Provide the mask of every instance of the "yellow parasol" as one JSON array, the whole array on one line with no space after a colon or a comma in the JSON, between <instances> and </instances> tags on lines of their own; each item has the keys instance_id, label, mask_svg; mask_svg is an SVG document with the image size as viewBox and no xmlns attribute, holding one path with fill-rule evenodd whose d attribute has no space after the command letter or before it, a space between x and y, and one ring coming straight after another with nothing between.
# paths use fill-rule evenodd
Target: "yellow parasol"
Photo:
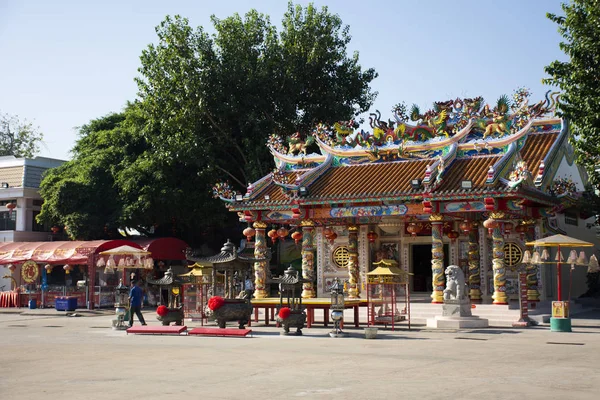
<instances>
[{"instance_id":1,"label":"yellow parasol","mask_svg":"<svg viewBox=\"0 0 600 400\"><path fill-rule=\"evenodd\" d=\"M544 247L593 247L594 244L564 235L558 234L552 236L525 243L527 246Z\"/></svg>"}]
</instances>

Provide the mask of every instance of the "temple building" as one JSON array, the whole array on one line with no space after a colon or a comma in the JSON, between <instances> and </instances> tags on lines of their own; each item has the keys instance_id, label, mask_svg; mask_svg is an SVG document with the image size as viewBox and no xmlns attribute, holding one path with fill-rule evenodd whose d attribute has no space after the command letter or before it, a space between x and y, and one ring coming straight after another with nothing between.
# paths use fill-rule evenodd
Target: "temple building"
<instances>
[{"instance_id":1,"label":"temple building","mask_svg":"<svg viewBox=\"0 0 600 400\"><path fill-rule=\"evenodd\" d=\"M449 265L460 265L468 281L471 302L506 304L517 297L517 268L526 269L528 300L535 301L549 299L555 295L554 273L532 264L522 265L526 241L565 231L569 227L571 235L593 235L592 231L585 233L585 216L573 208L577 194L582 191L587 180L586 172L574 164L573 148L569 143L569 122L555 116L556 93L547 93L544 100L530 105L528 90L519 88L511 97L501 96L494 105L485 104L481 97L434 103L433 108L423 114L416 105L410 111L402 104L394 109L394 121L383 121L379 113L370 115L371 133L360 130L357 121L339 122L331 126L319 125L305 139L298 133L291 136L286 147L282 138L272 134L268 143L276 166L272 173L249 185L245 194L235 192L225 183L216 184L214 191L241 220L250 224L243 234L255 240L255 254L259 259L271 240L291 235L301 246L303 277L313 282L304 284L303 297L324 297L335 278L346 280L349 298L360 298L373 263L382 259L395 259L404 271L412 273L410 285L412 292L429 295L433 303L440 303L445 285L444 268ZM255 264L255 298L269 296L265 284L268 267L264 262ZM586 291L583 277L580 283L579 293ZM319 152L307 152L314 147Z\"/></svg>"}]
</instances>

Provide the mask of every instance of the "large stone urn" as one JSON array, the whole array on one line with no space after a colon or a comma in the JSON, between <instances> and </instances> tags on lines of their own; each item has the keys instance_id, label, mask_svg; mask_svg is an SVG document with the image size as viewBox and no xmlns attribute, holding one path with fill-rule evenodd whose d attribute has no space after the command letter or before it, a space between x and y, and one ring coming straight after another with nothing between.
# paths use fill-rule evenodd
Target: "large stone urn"
<instances>
[{"instance_id":1,"label":"large stone urn","mask_svg":"<svg viewBox=\"0 0 600 400\"><path fill-rule=\"evenodd\" d=\"M306 320L306 313L303 311L291 311L287 318L283 318L278 314L276 320L283 328L283 332L280 332L281 335L291 335L302 336L302 328L304 328ZM290 332L290 328L296 328L296 332Z\"/></svg>"},{"instance_id":2,"label":"large stone urn","mask_svg":"<svg viewBox=\"0 0 600 400\"><path fill-rule=\"evenodd\" d=\"M167 326L174 322L178 326L183 325L184 315L183 306L173 308L167 308L166 314L164 315L157 314L157 320L159 320L163 326Z\"/></svg>"}]
</instances>

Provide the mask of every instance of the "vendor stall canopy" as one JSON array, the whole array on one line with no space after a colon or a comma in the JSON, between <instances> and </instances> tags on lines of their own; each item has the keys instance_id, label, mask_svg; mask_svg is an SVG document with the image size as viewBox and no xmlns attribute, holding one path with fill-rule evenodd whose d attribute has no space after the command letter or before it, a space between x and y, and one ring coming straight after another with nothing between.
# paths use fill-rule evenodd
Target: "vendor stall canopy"
<instances>
[{"instance_id":1,"label":"vendor stall canopy","mask_svg":"<svg viewBox=\"0 0 600 400\"><path fill-rule=\"evenodd\" d=\"M184 242L175 238L156 238L132 241L128 240L67 241L39 242L12 242L0 243L0 265L20 263L30 260L40 263L53 264L87 264L89 255L98 255L103 252L123 246L128 246L133 249L152 253L154 259L177 260L185 259L184 250L189 246Z\"/></svg>"},{"instance_id":2,"label":"vendor stall canopy","mask_svg":"<svg viewBox=\"0 0 600 400\"><path fill-rule=\"evenodd\" d=\"M54 264L86 264L90 255L95 254L121 246L126 245L142 250L141 246L133 242L125 240L99 240L97 241L65 241L43 242L9 242L0 244L0 264L19 263L31 260L39 263Z\"/></svg>"}]
</instances>

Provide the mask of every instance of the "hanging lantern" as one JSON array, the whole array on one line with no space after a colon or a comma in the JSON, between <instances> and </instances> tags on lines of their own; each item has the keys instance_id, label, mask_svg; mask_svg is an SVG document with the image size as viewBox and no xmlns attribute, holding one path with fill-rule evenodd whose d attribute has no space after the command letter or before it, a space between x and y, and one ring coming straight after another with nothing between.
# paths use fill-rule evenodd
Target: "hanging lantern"
<instances>
[{"instance_id":1,"label":"hanging lantern","mask_svg":"<svg viewBox=\"0 0 600 400\"><path fill-rule=\"evenodd\" d=\"M248 242L251 241L253 236L255 236L255 231L253 228L249 227L248 227L244 229L243 234L247 239Z\"/></svg>"},{"instance_id":2,"label":"hanging lantern","mask_svg":"<svg viewBox=\"0 0 600 400\"><path fill-rule=\"evenodd\" d=\"M288 235L289 231L284 227L282 227L277 230L277 235L280 239L280 240L284 241L286 236Z\"/></svg>"},{"instance_id":3,"label":"hanging lantern","mask_svg":"<svg viewBox=\"0 0 600 400\"><path fill-rule=\"evenodd\" d=\"M296 230L293 234L292 232L291 238L294 240L295 244L297 244L301 241L303 236L301 232L297 231Z\"/></svg>"},{"instance_id":4,"label":"hanging lantern","mask_svg":"<svg viewBox=\"0 0 600 400\"><path fill-rule=\"evenodd\" d=\"M407 227L407 231L412 235L410 236L416 237L418 233L422 230L422 226L423 227L421 223L411 222L410 222Z\"/></svg>"},{"instance_id":5,"label":"hanging lantern","mask_svg":"<svg viewBox=\"0 0 600 400\"><path fill-rule=\"evenodd\" d=\"M332 245L337 237L337 235L334 231L332 234L327 237L327 238L330 242Z\"/></svg>"},{"instance_id":6,"label":"hanging lantern","mask_svg":"<svg viewBox=\"0 0 600 400\"><path fill-rule=\"evenodd\" d=\"M376 232L372 231L371 231L367 234L367 238L370 243L374 243L377 239L378 238L378 234Z\"/></svg>"},{"instance_id":7,"label":"hanging lantern","mask_svg":"<svg viewBox=\"0 0 600 400\"><path fill-rule=\"evenodd\" d=\"M8 203L6 206L6 208L10 210L12 213L12 210L16 208L16 204L14 203Z\"/></svg>"},{"instance_id":8,"label":"hanging lantern","mask_svg":"<svg viewBox=\"0 0 600 400\"><path fill-rule=\"evenodd\" d=\"M97 261L96 266L99 267L104 267L106 264L105 260L103 259L105 258L100 257Z\"/></svg>"},{"instance_id":9,"label":"hanging lantern","mask_svg":"<svg viewBox=\"0 0 600 400\"><path fill-rule=\"evenodd\" d=\"M272 229L267 234L269 238L271 238L273 244L275 244L277 240L278 236L277 231L278 230Z\"/></svg>"},{"instance_id":10,"label":"hanging lantern","mask_svg":"<svg viewBox=\"0 0 600 400\"><path fill-rule=\"evenodd\" d=\"M451 230L451 231L447 233L448 238L450 238L452 242L456 242L454 241L459 237L459 233L457 231L453 230Z\"/></svg>"},{"instance_id":11,"label":"hanging lantern","mask_svg":"<svg viewBox=\"0 0 600 400\"><path fill-rule=\"evenodd\" d=\"M116 268L116 264L113 255L110 255L106 264L106 267L109 268Z\"/></svg>"},{"instance_id":12,"label":"hanging lantern","mask_svg":"<svg viewBox=\"0 0 600 400\"><path fill-rule=\"evenodd\" d=\"M548 250L544 248L541 255L541 259L544 261L546 261L550 258Z\"/></svg>"},{"instance_id":13,"label":"hanging lantern","mask_svg":"<svg viewBox=\"0 0 600 400\"><path fill-rule=\"evenodd\" d=\"M468 234L471 230L472 229L472 225L471 222L465 219L465 220L460 223L459 226L460 231L464 233L464 234Z\"/></svg>"},{"instance_id":14,"label":"hanging lantern","mask_svg":"<svg viewBox=\"0 0 600 400\"><path fill-rule=\"evenodd\" d=\"M11 273L15 271L16 267L15 265L11 264L10 263L7 267L11 272Z\"/></svg>"},{"instance_id":15,"label":"hanging lantern","mask_svg":"<svg viewBox=\"0 0 600 400\"><path fill-rule=\"evenodd\" d=\"M513 224L510 222L505 222L504 225L504 235L509 235L511 232L513 228Z\"/></svg>"},{"instance_id":16,"label":"hanging lantern","mask_svg":"<svg viewBox=\"0 0 600 400\"><path fill-rule=\"evenodd\" d=\"M528 230L528 226L523 224L520 224L516 226L515 231L520 234L520 236L521 240L523 240L525 236L525 234Z\"/></svg>"},{"instance_id":17,"label":"hanging lantern","mask_svg":"<svg viewBox=\"0 0 600 400\"><path fill-rule=\"evenodd\" d=\"M53 234L57 234L60 230L61 229L57 226L53 226L51 229L51 230Z\"/></svg>"},{"instance_id":18,"label":"hanging lantern","mask_svg":"<svg viewBox=\"0 0 600 400\"><path fill-rule=\"evenodd\" d=\"M48 264L47 263L44 267L47 273L50 273L52 271L53 267L52 265Z\"/></svg>"},{"instance_id":19,"label":"hanging lantern","mask_svg":"<svg viewBox=\"0 0 600 400\"><path fill-rule=\"evenodd\" d=\"M70 265L67 264L63 266L63 268L65 272L65 274L70 274L70 272L72 268Z\"/></svg>"},{"instance_id":20,"label":"hanging lantern","mask_svg":"<svg viewBox=\"0 0 600 400\"><path fill-rule=\"evenodd\" d=\"M492 234L494 229L498 227L499 225L498 221L495 220L491 218L489 218L483 222L483 226L488 229L488 231L490 235Z\"/></svg>"},{"instance_id":21,"label":"hanging lantern","mask_svg":"<svg viewBox=\"0 0 600 400\"><path fill-rule=\"evenodd\" d=\"M123 258L121 258L118 263L118 267L120 268L124 268L126 266L125 261L125 259Z\"/></svg>"},{"instance_id":22,"label":"hanging lantern","mask_svg":"<svg viewBox=\"0 0 600 400\"><path fill-rule=\"evenodd\" d=\"M145 269L146 269L150 270L154 268L154 260L150 257L149 257L145 259L143 263Z\"/></svg>"}]
</instances>

